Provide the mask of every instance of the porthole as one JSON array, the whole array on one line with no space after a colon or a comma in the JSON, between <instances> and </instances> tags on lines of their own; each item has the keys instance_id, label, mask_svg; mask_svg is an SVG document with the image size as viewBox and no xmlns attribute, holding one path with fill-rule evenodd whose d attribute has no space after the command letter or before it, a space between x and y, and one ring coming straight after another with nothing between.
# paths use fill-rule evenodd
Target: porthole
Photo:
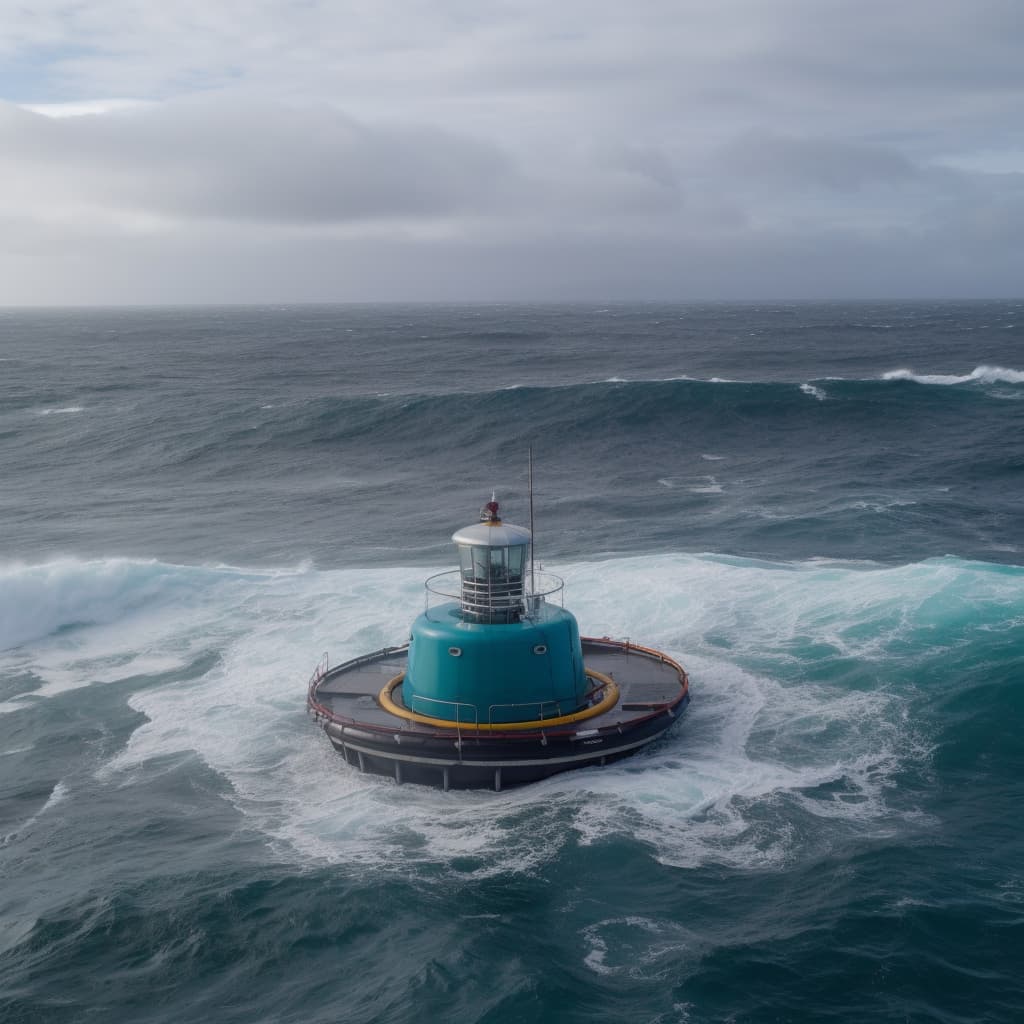
<instances>
[{"instance_id":1,"label":"porthole","mask_svg":"<svg viewBox=\"0 0 1024 1024\"><path fill-rule=\"evenodd\" d=\"M453 657L460 657L462 654L462 649L457 646L450 646L448 649L448 654Z\"/></svg>"},{"instance_id":2,"label":"porthole","mask_svg":"<svg viewBox=\"0 0 1024 1024\"><path fill-rule=\"evenodd\" d=\"M547 645L543 644L538 644L533 647L533 653L537 655L542 655L546 654L548 650Z\"/></svg>"}]
</instances>

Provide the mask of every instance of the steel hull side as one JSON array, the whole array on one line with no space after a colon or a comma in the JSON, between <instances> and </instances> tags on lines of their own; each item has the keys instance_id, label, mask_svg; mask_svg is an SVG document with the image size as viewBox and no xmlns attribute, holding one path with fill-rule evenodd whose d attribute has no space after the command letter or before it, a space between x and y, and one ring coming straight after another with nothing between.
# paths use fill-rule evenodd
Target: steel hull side
<instances>
[{"instance_id":1,"label":"steel hull side","mask_svg":"<svg viewBox=\"0 0 1024 1024\"><path fill-rule=\"evenodd\" d=\"M463 732L460 745L457 735L418 734L379 732L337 722L325 722L323 727L335 749L353 766L364 772L392 777L399 783L417 783L445 789L503 788L535 782L571 769L606 764L622 759L661 737L678 719L689 702L688 693L678 703L623 728L602 734L585 731L567 735L549 736L542 740L536 736L477 738Z\"/></svg>"}]
</instances>

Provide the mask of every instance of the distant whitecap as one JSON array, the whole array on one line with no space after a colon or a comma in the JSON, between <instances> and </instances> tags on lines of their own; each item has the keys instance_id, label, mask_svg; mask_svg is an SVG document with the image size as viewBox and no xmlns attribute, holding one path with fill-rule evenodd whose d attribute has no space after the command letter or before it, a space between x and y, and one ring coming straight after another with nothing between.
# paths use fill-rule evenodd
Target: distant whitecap
<instances>
[{"instance_id":1,"label":"distant whitecap","mask_svg":"<svg viewBox=\"0 0 1024 1024\"><path fill-rule=\"evenodd\" d=\"M883 374L882 379L888 381L911 381L921 384L947 386L977 382L989 384L997 383L1024 384L1024 371L988 365L978 365L971 373L964 375L938 374L918 374L907 368L896 369Z\"/></svg>"}]
</instances>

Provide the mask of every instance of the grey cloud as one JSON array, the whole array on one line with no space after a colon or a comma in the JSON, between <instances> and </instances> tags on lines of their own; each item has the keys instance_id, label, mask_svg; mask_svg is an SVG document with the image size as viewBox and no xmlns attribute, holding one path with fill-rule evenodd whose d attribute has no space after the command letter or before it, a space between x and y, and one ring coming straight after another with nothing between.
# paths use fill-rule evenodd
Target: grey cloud
<instances>
[{"instance_id":1,"label":"grey cloud","mask_svg":"<svg viewBox=\"0 0 1024 1024\"><path fill-rule=\"evenodd\" d=\"M746 231L739 246L729 234L677 239L617 236L603 244L593 238L547 236L539 246L535 239L386 240L296 239L254 230L241 234L210 230L162 239L112 238L81 233L54 236L48 246L36 231L21 241L19 258L13 259L7 246L0 253L0 285L5 301L53 301L53 294L30 268L31 255L46 255L51 276L65 283L58 296L62 303L288 302L315 301L605 300L609 298L698 300L962 297L966 269L974 274L973 296L1005 297L1019 291L1019 244L1010 239L966 239L939 228L924 234L897 232L874 240L839 232ZM0 224L7 238L17 225Z\"/></svg>"},{"instance_id":2,"label":"grey cloud","mask_svg":"<svg viewBox=\"0 0 1024 1024\"><path fill-rule=\"evenodd\" d=\"M866 0L728 0L549 1L385 0L370 5L346 0L229 0L158 5L115 0L69 5L62 0L0 0L1 50L27 66L42 52L38 94L17 99L84 101L110 96L152 101L148 108L56 121L0 104L0 301L86 301L435 298L708 297L989 294L1018 290L1024 247L1020 175L990 173L1024 167L1020 130L1024 32L1017 0Z\"/></svg>"},{"instance_id":3,"label":"grey cloud","mask_svg":"<svg viewBox=\"0 0 1024 1024\"><path fill-rule=\"evenodd\" d=\"M323 106L314 109L231 101L186 101L146 109L55 120L7 107L0 117L0 162L13 157L24 167L30 164L54 183L91 201L189 217L295 222L325 222L449 214L479 205L513 173L510 161L497 147L439 129L406 125L366 125Z\"/></svg>"},{"instance_id":4,"label":"grey cloud","mask_svg":"<svg viewBox=\"0 0 1024 1024\"><path fill-rule=\"evenodd\" d=\"M811 186L841 192L855 191L868 184L908 182L920 175L920 169L899 152L888 148L832 139L810 138L789 138L766 135L748 135L720 148L713 163L719 170L739 176L752 177L763 183L784 187L798 188Z\"/></svg>"},{"instance_id":5,"label":"grey cloud","mask_svg":"<svg viewBox=\"0 0 1024 1024\"><path fill-rule=\"evenodd\" d=\"M625 146L612 155L612 159L627 172L635 174L661 188L670 192L676 192L680 186L679 173L672 160L663 149L649 146Z\"/></svg>"}]
</instances>

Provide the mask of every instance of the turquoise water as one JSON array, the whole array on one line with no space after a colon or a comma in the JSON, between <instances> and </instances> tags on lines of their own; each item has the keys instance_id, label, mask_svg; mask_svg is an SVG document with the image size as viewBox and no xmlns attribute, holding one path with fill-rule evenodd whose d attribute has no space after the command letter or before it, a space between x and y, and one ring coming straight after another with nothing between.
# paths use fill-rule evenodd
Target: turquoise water
<instances>
[{"instance_id":1,"label":"turquoise water","mask_svg":"<svg viewBox=\"0 0 1024 1024\"><path fill-rule=\"evenodd\" d=\"M0 1017L5 1021L862 1021L1013 1021L1024 1019L1024 846L1019 810L1024 792L1023 321L1019 304L977 306L349 309L6 313L0 316L0 446L6 536L0 597ZM566 580L566 600L586 634L626 637L664 648L691 671L693 704L667 739L633 759L501 793L440 793L347 769L304 712L305 682L325 648L333 661L404 639L423 602L422 578L455 565L449 537L496 487L508 519L525 523L526 445L536 452L538 557Z\"/></svg>"}]
</instances>

